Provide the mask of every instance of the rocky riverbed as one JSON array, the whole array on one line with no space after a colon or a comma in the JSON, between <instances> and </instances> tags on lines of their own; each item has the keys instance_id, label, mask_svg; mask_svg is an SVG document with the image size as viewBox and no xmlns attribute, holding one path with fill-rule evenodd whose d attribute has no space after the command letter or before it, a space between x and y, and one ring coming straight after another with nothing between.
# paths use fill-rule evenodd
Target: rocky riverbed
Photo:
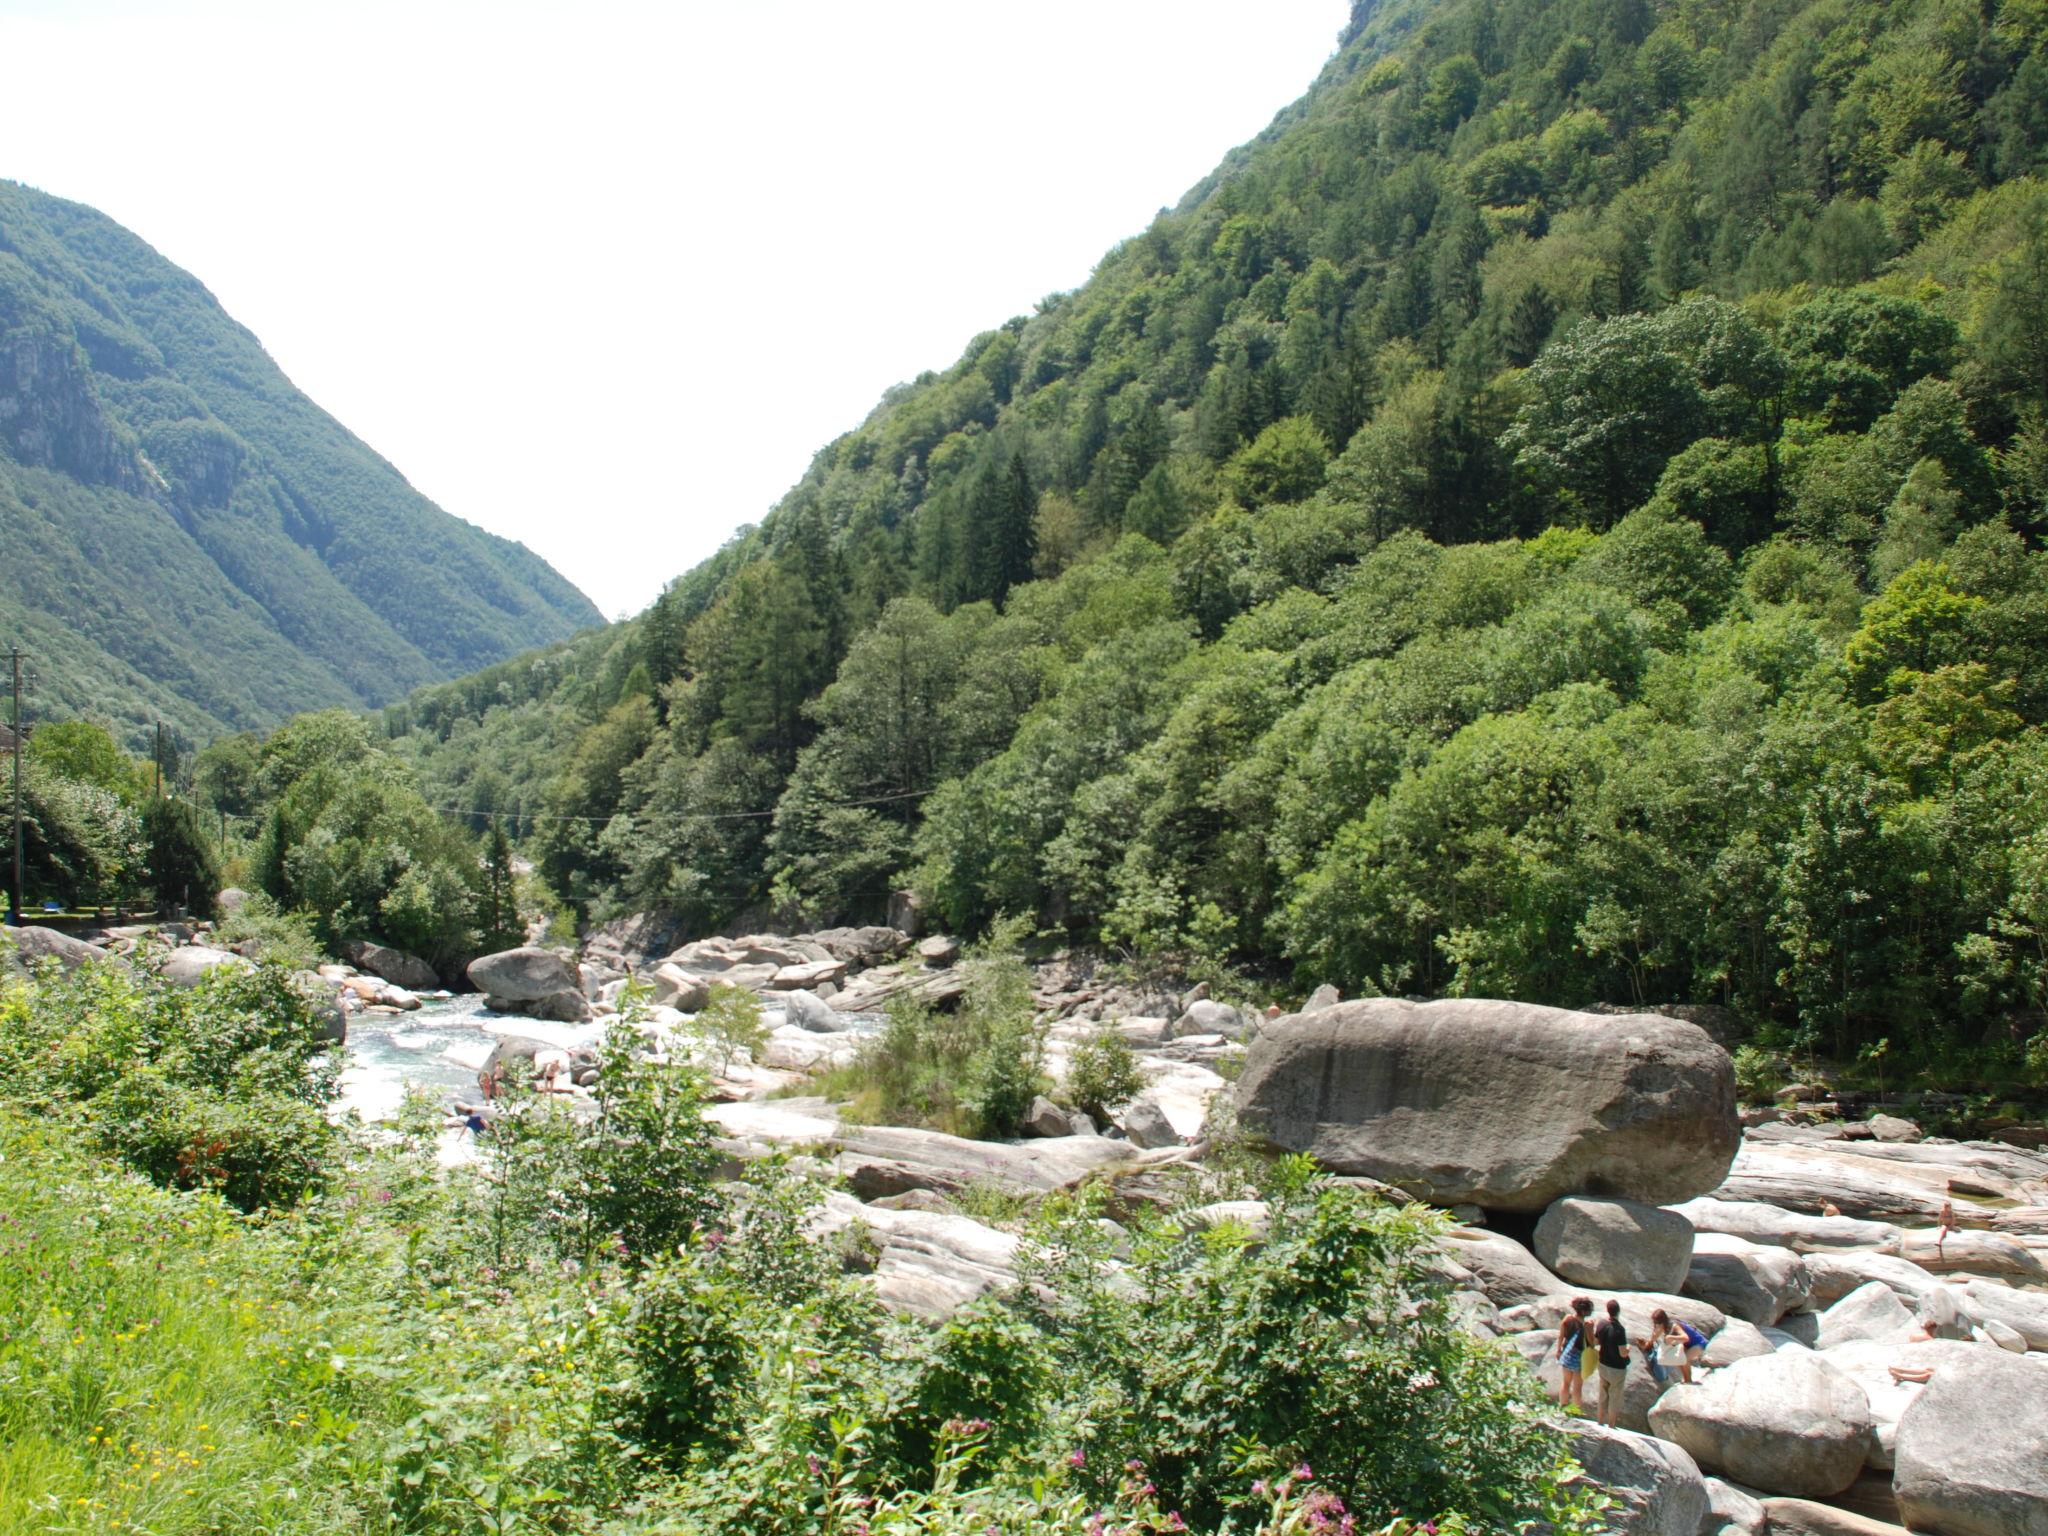
<instances>
[{"instance_id":1,"label":"rocky riverbed","mask_svg":"<svg viewBox=\"0 0 2048 1536\"><path fill-rule=\"evenodd\" d=\"M569 1096L588 1089L586 1048L616 1011L629 973L653 982L655 1004L638 1023L651 1050L691 1050L690 1015L720 982L759 992L771 1029L759 1052L722 1065L709 1115L734 1160L792 1152L833 1184L817 1219L821 1237L860 1224L866 1273L891 1308L934 1319L1015 1278L1020 1237L993 1209L1096 1181L1114 1221L1149 1206L1184 1222L1263 1222L1257 1201L1220 1199L1208 1162L1219 1134L1309 1156L1360 1188L1447 1211L1439 1271L1466 1326L1516 1355L1554 1396L1557 1325L1576 1294L1616 1302L1634 1338L1659 1307L1708 1338L1690 1384L1654 1380L1639 1356L1628 1371L1616 1429L1567 1420L1587 1475L1618 1497L1623 1529L1663 1536L1880 1536L1905 1529L1955 1536L2048 1536L2048 1152L2001 1141L1945 1141L1892 1114L1851 1123L1809 1107L1738 1113L1729 1056L1696 1023L1657 1014L1577 1013L1501 1001L1344 1002L1326 989L1282 1017L1257 1016L1205 996L1136 990L1071 957L1036 968L1051 1090L1019 1141L976 1142L920 1128L853 1124L808 1086L817 1069L848 1059L889 998L910 993L945 1008L964 991L956 944L875 928L680 943L643 923L599 931L578 956L531 948L479 960L469 973L488 998L432 999L387 977L409 959L368 949L310 979L348 1020L351 1105L377 1114L406 1082L461 1093L490 1056L559 1067L550 1077ZM1133 1045L1145 1086L1106 1126L1073 1113L1061 1091L1072 1047L1106 1026ZM149 960L176 981L235 960L188 943Z\"/></svg>"}]
</instances>

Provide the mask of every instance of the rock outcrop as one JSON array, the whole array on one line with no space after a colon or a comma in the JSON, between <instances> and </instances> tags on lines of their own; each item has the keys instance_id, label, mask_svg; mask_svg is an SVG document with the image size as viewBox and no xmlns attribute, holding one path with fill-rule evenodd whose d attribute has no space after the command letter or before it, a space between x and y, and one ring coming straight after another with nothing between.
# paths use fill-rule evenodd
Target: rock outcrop
<instances>
[{"instance_id":1,"label":"rock outcrop","mask_svg":"<svg viewBox=\"0 0 2048 1536\"><path fill-rule=\"evenodd\" d=\"M370 941L355 941L344 947L345 957L359 969L405 989L416 992L437 989L440 985L439 975L431 964L410 953Z\"/></svg>"},{"instance_id":2,"label":"rock outcrop","mask_svg":"<svg viewBox=\"0 0 2048 1536\"><path fill-rule=\"evenodd\" d=\"M1732 1070L1727 1054L1694 1026L1656 1015L1599 1016L1508 1002L1452 999L1421 1004L1375 998L1272 1022L1251 1045L1236 1092L1241 1124L1273 1146L1310 1155L1327 1168L1391 1182L1441 1205L1468 1202L1489 1208L1538 1211L1565 1195L1594 1194L1662 1204L1706 1193L1725 1179L1739 1142Z\"/></svg>"},{"instance_id":3,"label":"rock outcrop","mask_svg":"<svg viewBox=\"0 0 2048 1536\"><path fill-rule=\"evenodd\" d=\"M524 946L474 959L466 969L470 982L485 994L494 1010L559 1022L586 1022L594 1016L577 967L553 951L531 946Z\"/></svg>"}]
</instances>

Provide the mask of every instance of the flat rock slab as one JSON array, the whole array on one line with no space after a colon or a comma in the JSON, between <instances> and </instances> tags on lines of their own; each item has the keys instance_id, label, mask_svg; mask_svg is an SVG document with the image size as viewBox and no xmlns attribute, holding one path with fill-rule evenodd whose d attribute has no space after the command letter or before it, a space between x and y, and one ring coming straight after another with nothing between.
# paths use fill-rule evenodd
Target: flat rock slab
<instances>
[{"instance_id":1,"label":"flat rock slab","mask_svg":"<svg viewBox=\"0 0 2048 1536\"><path fill-rule=\"evenodd\" d=\"M1857 1251L1898 1254L1904 1242L1903 1228L1891 1223L1806 1214L1755 1201L1735 1201L1703 1196L1672 1208L1698 1231L1718 1233L1744 1238L1750 1242L1780 1246L1798 1253Z\"/></svg>"},{"instance_id":2,"label":"flat rock slab","mask_svg":"<svg viewBox=\"0 0 2048 1536\"><path fill-rule=\"evenodd\" d=\"M943 1318L977 1297L1015 1282L1020 1238L962 1215L865 1204L843 1192L829 1192L812 1225L817 1236L837 1235L858 1224L878 1250L871 1280L883 1304L896 1311L929 1318Z\"/></svg>"},{"instance_id":3,"label":"flat rock slab","mask_svg":"<svg viewBox=\"0 0 2048 1536\"><path fill-rule=\"evenodd\" d=\"M1830 1204L1847 1217L1916 1226L1933 1225L1944 1203L1969 1190L2023 1203L2048 1172L2048 1158L2012 1148L1933 1144L1892 1145L1874 1142L1811 1144L1744 1140L1724 1183L1710 1194L1727 1201L1753 1201L1818 1215ZM1953 1214L1959 1226L1990 1227L1993 1213L1957 1200Z\"/></svg>"},{"instance_id":4,"label":"flat rock slab","mask_svg":"<svg viewBox=\"0 0 2048 1536\"><path fill-rule=\"evenodd\" d=\"M1763 1501L1762 1506L1773 1536L1871 1536L1908 1536L1905 1527L1834 1506L1798 1498L1774 1497Z\"/></svg>"},{"instance_id":5,"label":"flat rock slab","mask_svg":"<svg viewBox=\"0 0 2048 1536\"><path fill-rule=\"evenodd\" d=\"M1328 1169L1394 1183L1440 1205L1468 1202L1492 1209L1539 1211L1564 1195L1591 1194L1665 1204L1709 1192L1724 1180L1740 1140L1728 1055L1697 1027L1661 1015L1594 1015L1504 1001L1453 999L1422 1003L1374 998L1272 1022L1251 1045L1235 1092L1241 1122L1249 1132L1284 1150L1306 1153Z\"/></svg>"},{"instance_id":6,"label":"flat rock slab","mask_svg":"<svg viewBox=\"0 0 2048 1536\"><path fill-rule=\"evenodd\" d=\"M843 1125L823 1101L784 1100L771 1102L752 1101L709 1107L705 1116L729 1137L776 1147L806 1146L829 1156L857 1196L868 1199L919 1189L953 1192L981 1183L1028 1196L1071 1187L1098 1171L1132 1161L1134 1152L1127 1144L1094 1135L1040 1138L1018 1143L976 1141L918 1128Z\"/></svg>"}]
</instances>

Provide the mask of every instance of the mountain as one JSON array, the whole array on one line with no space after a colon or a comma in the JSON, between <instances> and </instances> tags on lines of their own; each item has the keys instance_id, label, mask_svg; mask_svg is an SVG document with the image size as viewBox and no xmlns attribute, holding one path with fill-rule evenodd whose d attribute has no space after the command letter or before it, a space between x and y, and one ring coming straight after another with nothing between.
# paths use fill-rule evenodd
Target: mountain
<instances>
[{"instance_id":1,"label":"mountain","mask_svg":"<svg viewBox=\"0 0 2048 1536\"><path fill-rule=\"evenodd\" d=\"M450 516L414 490L397 470L291 385L254 336L228 316L202 285L100 212L0 180L0 630L32 652L40 713L97 715L131 738L159 718L190 741L275 722L320 705L372 706L602 621L593 604L531 551Z\"/></svg>"},{"instance_id":2,"label":"mountain","mask_svg":"<svg viewBox=\"0 0 2048 1536\"><path fill-rule=\"evenodd\" d=\"M506 819L558 889L589 915L662 908L696 927L868 917L903 883L959 930L1007 913L1140 955L1191 952L1360 990L1729 1003L1806 1044L2027 1039L2010 1010L2048 1005L2048 556L2048 23L2039 4L1898 0L1414 0L1361 5L1309 93L1071 291L972 339L956 364L890 390L863 423L823 448L776 509L627 625L414 694L385 719L436 800Z\"/></svg>"}]
</instances>

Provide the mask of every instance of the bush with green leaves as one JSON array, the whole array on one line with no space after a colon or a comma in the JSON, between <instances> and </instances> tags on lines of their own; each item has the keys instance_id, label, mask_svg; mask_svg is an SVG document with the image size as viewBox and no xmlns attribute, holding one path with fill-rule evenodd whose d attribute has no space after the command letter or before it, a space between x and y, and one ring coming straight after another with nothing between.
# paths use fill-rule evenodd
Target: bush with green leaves
<instances>
[{"instance_id":1,"label":"bush with green leaves","mask_svg":"<svg viewBox=\"0 0 2048 1536\"><path fill-rule=\"evenodd\" d=\"M310 970L329 959L315 938L312 920L303 912L285 912L272 898L261 892L248 893L238 908L215 926L214 941L224 947L253 946L259 958L296 970Z\"/></svg>"},{"instance_id":2,"label":"bush with green leaves","mask_svg":"<svg viewBox=\"0 0 2048 1536\"><path fill-rule=\"evenodd\" d=\"M0 990L0 1096L31 1109L73 1119L129 1165L168 1185L217 1189L242 1209L292 1204L317 1185L338 1144L324 1114L336 1088L336 1054L315 1006L282 967L216 968L196 988L173 988L115 965L97 963L66 974L49 967L31 981Z\"/></svg>"},{"instance_id":3,"label":"bush with green leaves","mask_svg":"<svg viewBox=\"0 0 2048 1536\"><path fill-rule=\"evenodd\" d=\"M1064 1089L1069 1102L1100 1122L1135 1097L1145 1083L1130 1042L1115 1026L1105 1025L1074 1047L1069 1057Z\"/></svg>"},{"instance_id":4,"label":"bush with green leaves","mask_svg":"<svg viewBox=\"0 0 2048 1536\"><path fill-rule=\"evenodd\" d=\"M751 1060L769 1037L759 997L749 989L723 984L713 984L705 1006L695 1014L687 1027L706 1046L721 1072L728 1070L739 1055L745 1052Z\"/></svg>"},{"instance_id":5,"label":"bush with green leaves","mask_svg":"<svg viewBox=\"0 0 2048 1536\"><path fill-rule=\"evenodd\" d=\"M957 1010L949 1015L912 996L890 999L885 1027L864 1041L855 1064L824 1073L819 1084L825 1093L850 1099L849 1115L856 1120L901 1125L923 1125L966 1136L997 1137L1016 1134L1033 1098L1045 1090L1043 1028L1032 1010L1031 973L1020 952L1022 922L1004 921L960 961L966 984Z\"/></svg>"}]
</instances>

